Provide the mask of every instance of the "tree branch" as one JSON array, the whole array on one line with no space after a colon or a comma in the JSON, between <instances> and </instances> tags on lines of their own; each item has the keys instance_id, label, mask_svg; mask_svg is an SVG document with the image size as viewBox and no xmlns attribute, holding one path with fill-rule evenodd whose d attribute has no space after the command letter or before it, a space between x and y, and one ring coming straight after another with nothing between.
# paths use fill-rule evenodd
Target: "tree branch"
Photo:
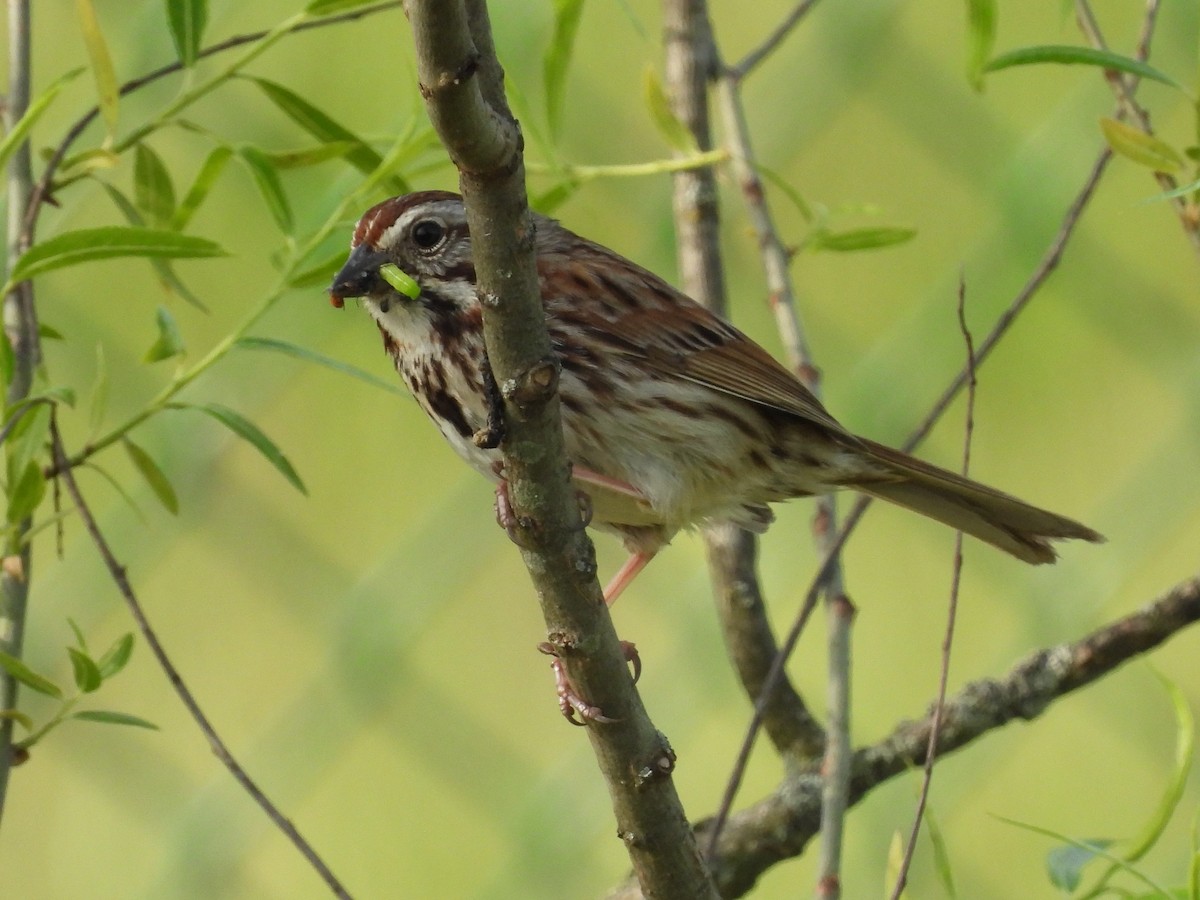
<instances>
[{"instance_id":1,"label":"tree branch","mask_svg":"<svg viewBox=\"0 0 1200 900\"><path fill-rule=\"evenodd\" d=\"M940 757L960 749L1014 720L1031 720L1042 714L1053 702L1085 686L1155 648L1200 619L1200 573L1179 584L1137 612L1117 620L1078 640L1039 650L1018 661L1002 678L973 681L945 704L937 743ZM766 870L779 862L799 855L819 830L822 776L816 768L789 774L772 794L730 818L710 864L722 898L744 896ZM851 804L861 801L870 791L896 776L924 764L929 745L932 713L919 720L903 723L879 743L854 751L851 783ZM630 900L640 896L630 884L609 896ZM711 822L698 826L703 835Z\"/></svg>"},{"instance_id":2,"label":"tree branch","mask_svg":"<svg viewBox=\"0 0 1200 900\"><path fill-rule=\"evenodd\" d=\"M618 722L588 725L587 731L612 799L619 832L647 897L703 898L716 896L671 778L675 755L647 716L633 683L595 575L594 549L584 530L566 459L557 392L558 364L547 337L534 254L534 226L527 207L519 129L504 100L502 73L492 45L486 6L481 0L410 0L406 7L413 26L421 88L431 118L458 169L469 222L489 360L505 401L504 473L519 525L522 553L538 593L551 642L558 651L573 687Z\"/></svg>"}]
</instances>

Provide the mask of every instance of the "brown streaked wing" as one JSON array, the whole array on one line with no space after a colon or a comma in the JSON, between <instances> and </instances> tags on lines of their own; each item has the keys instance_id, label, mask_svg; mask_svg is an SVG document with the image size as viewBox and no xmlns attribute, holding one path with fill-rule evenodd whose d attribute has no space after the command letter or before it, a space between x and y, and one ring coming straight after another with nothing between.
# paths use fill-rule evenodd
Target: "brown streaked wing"
<instances>
[{"instance_id":1,"label":"brown streaked wing","mask_svg":"<svg viewBox=\"0 0 1200 900\"><path fill-rule=\"evenodd\" d=\"M642 349L641 358L660 375L680 377L730 395L800 417L840 434L850 434L824 408L814 395L793 375L766 351L738 330L682 294L677 294L676 305L665 309L640 309L628 312L609 325L610 329Z\"/></svg>"}]
</instances>

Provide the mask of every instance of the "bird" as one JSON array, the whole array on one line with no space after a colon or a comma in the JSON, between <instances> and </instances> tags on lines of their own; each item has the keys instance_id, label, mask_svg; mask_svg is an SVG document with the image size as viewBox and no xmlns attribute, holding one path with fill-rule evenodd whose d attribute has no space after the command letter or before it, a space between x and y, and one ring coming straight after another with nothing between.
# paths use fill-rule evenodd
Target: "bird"
<instances>
[{"instance_id":1,"label":"bird","mask_svg":"<svg viewBox=\"0 0 1200 900\"><path fill-rule=\"evenodd\" d=\"M1055 561L1054 540L1104 541L1088 526L854 433L840 424L797 377L748 336L647 269L541 215L532 213L537 271L547 330L560 368L559 389L564 439L575 485L589 500L592 526L618 534L631 555L603 591L611 604L677 532L724 520L759 534L773 521L772 503L848 489L882 499L957 529L1032 565ZM452 448L477 471L503 487L502 448L495 439L495 386L487 360L470 231L462 197L446 191L421 191L387 199L366 210L354 229L349 256L328 290L335 307L357 297L377 326L397 372ZM397 270L410 280L403 290L388 275Z\"/></svg>"}]
</instances>

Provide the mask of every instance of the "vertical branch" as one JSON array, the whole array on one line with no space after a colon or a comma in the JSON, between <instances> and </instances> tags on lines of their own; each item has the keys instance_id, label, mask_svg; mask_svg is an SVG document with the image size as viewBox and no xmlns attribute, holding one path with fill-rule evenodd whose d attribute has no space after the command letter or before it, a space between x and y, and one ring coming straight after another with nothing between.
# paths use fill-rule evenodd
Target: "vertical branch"
<instances>
[{"instance_id":1,"label":"vertical branch","mask_svg":"<svg viewBox=\"0 0 1200 900\"><path fill-rule=\"evenodd\" d=\"M827 612L828 685L827 690L828 715L823 765L821 851L818 869L817 897L840 897L840 859L844 816L848 805L850 769L851 628L855 609L846 591L840 557L832 550L837 534L836 502L831 494L817 498L812 532L818 550L830 560L822 586ZM760 250L771 306L793 371L815 396L821 397L820 377L800 317L789 271L790 254L778 234L756 166L751 138L739 87L745 73L773 50L815 4L802 1L762 46L736 67L721 67L718 98L732 165Z\"/></svg>"},{"instance_id":2,"label":"vertical branch","mask_svg":"<svg viewBox=\"0 0 1200 900\"><path fill-rule=\"evenodd\" d=\"M2 553L7 560L0 575L0 649L16 658L21 655L27 602L31 557L25 535L29 522L22 522ZM38 357L38 337L31 282L22 282L4 300L3 313L6 336L13 349L15 365L7 397L9 405L28 395ZM30 0L9 0L9 91L5 116L7 132L28 108L31 87ZM11 156L7 174L7 242L6 263L9 270L25 248L22 239L22 218L33 186L29 143L26 139ZM0 719L0 817L3 813L10 772L13 719ZM14 709L17 699L17 681L5 673L0 679L0 710Z\"/></svg>"},{"instance_id":3,"label":"vertical branch","mask_svg":"<svg viewBox=\"0 0 1200 900\"><path fill-rule=\"evenodd\" d=\"M749 696L758 698L777 651L776 642L769 626L755 565L756 537L727 524L705 528L704 537L715 601L728 653ZM711 167L676 172L673 179L673 206L681 287L686 294L721 315L727 315L727 297L719 237L719 207L716 174ZM704 0L663 0L666 83L675 116L687 126L702 152L713 147L708 101L709 82L717 70L716 50ZM778 751L790 753L818 753L823 746L825 737L794 687L785 678L769 696L763 725Z\"/></svg>"}]
</instances>

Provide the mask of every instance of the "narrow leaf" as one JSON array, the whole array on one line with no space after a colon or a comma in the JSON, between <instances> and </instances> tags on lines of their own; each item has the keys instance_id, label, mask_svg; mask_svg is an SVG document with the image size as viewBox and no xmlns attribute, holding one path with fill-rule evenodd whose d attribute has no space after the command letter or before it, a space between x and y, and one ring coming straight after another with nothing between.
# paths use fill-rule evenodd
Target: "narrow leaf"
<instances>
[{"instance_id":1,"label":"narrow leaf","mask_svg":"<svg viewBox=\"0 0 1200 900\"><path fill-rule=\"evenodd\" d=\"M10 479L7 514L9 523L16 524L31 516L40 504L45 495L46 481L40 467L31 461L26 465L19 478L14 481Z\"/></svg>"},{"instance_id":2,"label":"narrow leaf","mask_svg":"<svg viewBox=\"0 0 1200 900\"><path fill-rule=\"evenodd\" d=\"M1106 117L1100 120L1100 127L1109 146L1117 153L1137 163L1155 171L1169 173L1178 171L1183 165L1183 161L1174 148L1157 138L1118 120Z\"/></svg>"},{"instance_id":3,"label":"narrow leaf","mask_svg":"<svg viewBox=\"0 0 1200 900\"><path fill-rule=\"evenodd\" d=\"M27 732L33 732L33 720L27 715L15 709L9 710L0 710L0 719L7 719L19 723Z\"/></svg>"},{"instance_id":4,"label":"narrow leaf","mask_svg":"<svg viewBox=\"0 0 1200 900\"><path fill-rule=\"evenodd\" d=\"M212 187L232 155L232 149L222 145L213 149L205 159L190 189L176 208L170 224L173 230L182 231L190 221L193 215L208 195Z\"/></svg>"},{"instance_id":5,"label":"narrow leaf","mask_svg":"<svg viewBox=\"0 0 1200 900\"><path fill-rule=\"evenodd\" d=\"M87 646L85 637L79 625L75 622L73 618L68 617L67 622L77 642L78 647L87 653Z\"/></svg>"},{"instance_id":6,"label":"narrow leaf","mask_svg":"<svg viewBox=\"0 0 1200 900\"><path fill-rule=\"evenodd\" d=\"M978 92L983 91L985 66L994 48L996 32L997 12L995 0L967 0L967 56L966 71L969 84Z\"/></svg>"},{"instance_id":7,"label":"narrow leaf","mask_svg":"<svg viewBox=\"0 0 1200 900\"><path fill-rule=\"evenodd\" d=\"M10 415L21 412L21 418L8 434L7 440L8 454L7 463L10 480L14 480L13 475L19 475L44 449L48 441L51 411L45 403L36 403L24 408L10 410Z\"/></svg>"},{"instance_id":8,"label":"narrow leaf","mask_svg":"<svg viewBox=\"0 0 1200 900\"><path fill-rule=\"evenodd\" d=\"M85 70L81 67L70 71L58 79L29 104L23 115L13 126L0 142L0 170L4 170L11 155L28 137L32 128L57 97L65 85Z\"/></svg>"},{"instance_id":9,"label":"narrow leaf","mask_svg":"<svg viewBox=\"0 0 1200 900\"><path fill-rule=\"evenodd\" d=\"M1079 64L1119 71L1151 79L1174 87L1182 91L1181 87L1170 77L1144 62L1105 50L1067 45L1046 45L1022 48L1002 54L994 58L983 67L984 72L993 72L1012 67L1037 64Z\"/></svg>"},{"instance_id":10,"label":"narrow leaf","mask_svg":"<svg viewBox=\"0 0 1200 900\"><path fill-rule=\"evenodd\" d=\"M189 69L197 60L207 19L207 0L166 0L166 8L168 23L180 62Z\"/></svg>"},{"instance_id":11,"label":"narrow leaf","mask_svg":"<svg viewBox=\"0 0 1200 900\"><path fill-rule=\"evenodd\" d=\"M191 408L205 413L223 424L252 445L301 493L307 494L307 490L294 468L279 448L255 425L240 414L229 408L218 404L172 404L173 408Z\"/></svg>"},{"instance_id":12,"label":"narrow leaf","mask_svg":"<svg viewBox=\"0 0 1200 900\"><path fill-rule=\"evenodd\" d=\"M886 865L884 890L890 892L898 880L905 853L905 846L899 832L894 832L889 845ZM898 895L899 900L908 900L909 896L907 890L902 890Z\"/></svg>"},{"instance_id":13,"label":"narrow leaf","mask_svg":"<svg viewBox=\"0 0 1200 900\"><path fill-rule=\"evenodd\" d=\"M279 339L258 337L243 337L236 342L235 346L246 349L257 349L270 350L288 355L301 360L317 364L358 379L366 383L393 393L403 393L400 387L393 382L385 381L357 367L334 359L312 350Z\"/></svg>"},{"instance_id":14,"label":"narrow leaf","mask_svg":"<svg viewBox=\"0 0 1200 900\"><path fill-rule=\"evenodd\" d=\"M0 651L0 667L19 682L39 693L58 699L63 699L63 692L56 684L31 669L21 660L3 651Z\"/></svg>"},{"instance_id":15,"label":"narrow leaf","mask_svg":"<svg viewBox=\"0 0 1200 900\"><path fill-rule=\"evenodd\" d=\"M813 233L808 244L811 249L841 252L848 252L892 246L912 240L916 233L913 229L893 227L869 227L836 232L822 229Z\"/></svg>"},{"instance_id":16,"label":"narrow leaf","mask_svg":"<svg viewBox=\"0 0 1200 900\"><path fill-rule=\"evenodd\" d=\"M239 148L238 155L247 166L271 214L280 230L287 236L293 233L294 225L290 207L277 171L265 153L257 148L249 145Z\"/></svg>"},{"instance_id":17,"label":"narrow leaf","mask_svg":"<svg viewBox=\"0 0 1200 900\"><path fill-rule=\"evenodd\" d=\"M155 341L146 353L143 362L152 363L179 356L186 355L186 346L171 312L163 306L159 306L156 311L157 337Z\"/></svg>"},{"instance_id":18,"label":"narrow leaf","mask_svg":"<svg viewBox=\"0 0 1200 900\"><path fill-rule=\"evenodd\" d=\"M377 0L312 0L305 9L306 14L313 16L324 16L346 11L375 2Z\"/></svg>"},{"instance_id":19,"label":"narrow leaf","mask_svg":"<svg viewBox=\"0 0 1200 900\"><path fill-rule=\"evenodd\" d=\"M65 232L38 243L19 258L10 275L9 285L58 269L90 261L123 257L201 258L227 255L225 250L214 242L201 238L148 228L110 226Z\"/></svg>"},{"instance_id":20,"label":"narrow leaf","mask_svg":"<svg viewBox=\"0 0 1200 900\"><path fill-rule=\"evenodd\" d=\"M176 202L174 189L169 172L159 156L147 144L139 142L136 147L134 169L135 195L136 206L154 227L166 227L174 215Z\"/></svg>"},{"instance_id":21,"label":"narrow leaf","mask_svg":"<svg viewBox=\"0 0 1200 900\"><path fill-rule=\"evenodd\" d=\"M353 145L344 155L346 162L364 174L372 174L383 161L381 155L353 132L309 102L280 84L256 77L254 82L272 103L301 128L322 143L338 142ZM394 178L386 180L390 187L398 193L405 193L410 189L403 179Z\"/></svg>"},{"instance_id":22,"label":"narrow leaf","mask_svg":"<svg viewBox=\"0 0 1200 900\"><path fill-rule=\"evenodd\" d=\"M119 88L111 57L91 0L76 0L76 17L80 26L97 90L99 107L110 139L114 137L117 125Z\"/></svg>"},{"instance_id":23,"label":"narrow leaf","mask_svg":"<svg viewBox=\"0 0 1200 900\"><path fill-rule=\"evenodd\" d=\"M552 137L558 134L563 106L566 78L572 55L575 38L583 9L583 0L554 0L554 27L552 37L543 59L543 77L548 125Z\"/></svg>"},{"instance_id":24,"label":"narrow leaf","mask_svg":"<svg viewBox=\"0 0 1200 900\"><path fill-rule=\"evenodd\" d=\"M264 155L276 169L289 169L302 168L319 164L332 160L342 160L358 146L353 141L333 141L306 148L289 151L268 152Z\"/></svg>"},{"instance_id":25,"label":"narrow leaf","mask_svg":"<svg viewBox=\"0 0 1200 900\"><path fill-rule=\"evenodd\" d=\"M1080 884L1084 867L1101 855L1114 842L1106 839L1081 840L1076 844L1053 848L1047 853L1046 860L1047 876L1055 887L1067 892L1073 892Z\"/></svg>"},{"instance_id":26,"label":"narrow leaf","mask_svg":"<svg viewBox=\"0 0 1200 900\"><path fill-rule=\"evenodd\" d=\"M652 120L669 146L677 150L692 153L698 152L698 148L690 131L675 115L656 73L652 67L646 67L644 78L644 98Z\"/></svg>"},{"instance_id":27,"label":"narrow leaf","mask_svg":"<svg viewBox=\"0 0 1200 900\"><path fill-rule=\"evenodd\" d=\"M66 648L71 661L76 685L82 693L90 693L99 688L103 680L96 664L87 654L77 648Z\"/></svg>"},{"instance_id":28,"label":"narrow leaf","mask_svg":"<svg viewBox=\"0 0 1200 900\"><path fill-rule=\"evenodd\" d=\"M179 505L176 493L166 475L147 452L128 438L124 438L122 442L132 462L163 506L173 515L178 515Z\"/></svg>"},{"instance_id":29,"label":"narrow leaf","mask_svg":"<svg viewBox=\"0 0 1200 900\"><path fill-rule=\"evenodd\" d=\"M957 900L957 893L953 875L949 852L941 829L931 810L927 808L925 818L929 838L932 846L934 865L946 896L950 900Z\"/></svg>"},{"instance_id":30,"label":"narrow leaf","mask_svg":"<svg viewBox=\"0 0 1200 900\"><path fill-rule=\"evenodd\" d=\"M153 730L160 730L157 725L145 719L128 714L113 711L95 710L86 710L73 713L70 718L87 721L138 727Z\"/></svg>"},{"instance_id":31,"label":"narrow leaf","mask_svg":"<svg viewBox=\"0 0 1200 900\"><path fill-rule=\"evenodd\" d=\"M134 645L134 634L126 633L111 645L107 651L103 654L98 662L98 668L101 675L105 680L121 672L130 659Z\"/></svg>"}]
</instances>

